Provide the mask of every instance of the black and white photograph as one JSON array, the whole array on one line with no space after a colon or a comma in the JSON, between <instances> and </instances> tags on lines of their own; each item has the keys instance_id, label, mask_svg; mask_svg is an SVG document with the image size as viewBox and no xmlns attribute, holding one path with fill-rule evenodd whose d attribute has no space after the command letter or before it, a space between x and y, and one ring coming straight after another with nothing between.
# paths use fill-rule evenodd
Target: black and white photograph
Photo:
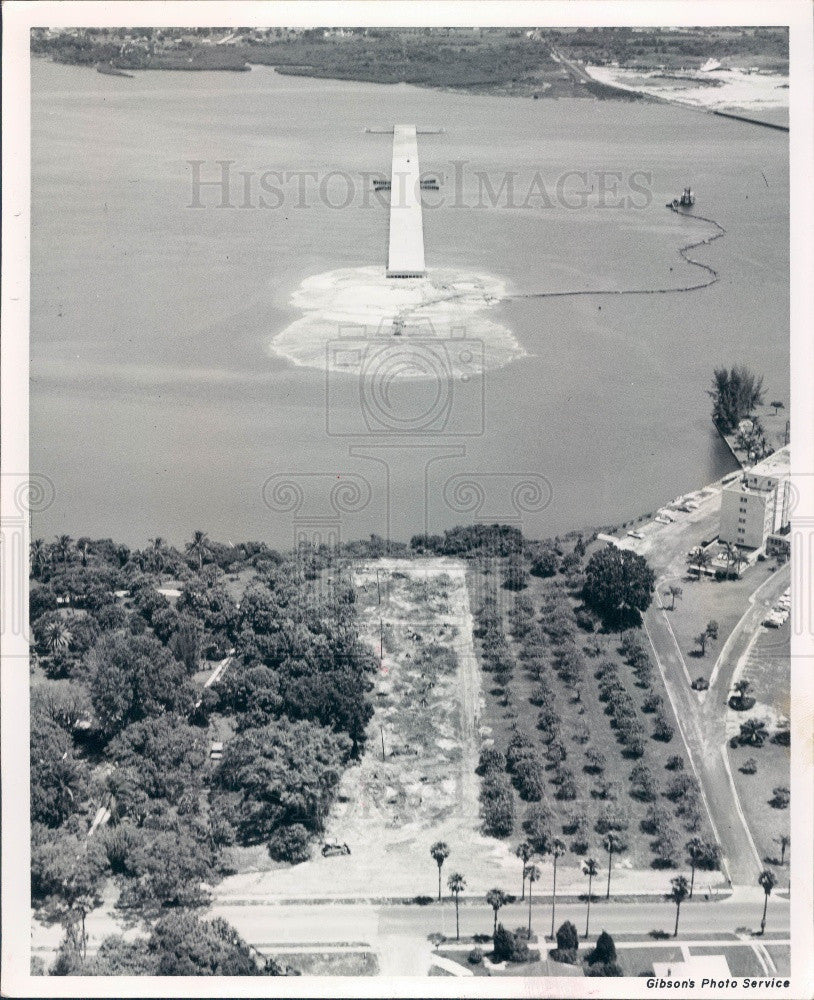
<instances>
[{"instance_id":1,"label":"black and white photograph","mask_svg":"<svg viewBox=\"0 0 814 1000\"><path fill-rule=\"evenodd\" d=\"M3 995L14 996L373 996L812 997L812 727L814 500L812 356L812 7L807 3L85 3L11 3L4 4L2 593L3 597Z\"/></svg>"}]
</instances>

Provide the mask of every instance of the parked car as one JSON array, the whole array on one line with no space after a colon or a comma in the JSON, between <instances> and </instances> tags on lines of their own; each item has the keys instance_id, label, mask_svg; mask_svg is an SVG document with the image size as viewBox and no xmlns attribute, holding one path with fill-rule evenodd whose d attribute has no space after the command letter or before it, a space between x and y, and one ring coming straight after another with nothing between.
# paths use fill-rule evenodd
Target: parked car
<instances>
[{"instance_id":1,"label":"parked car","mask_svg":"<svg viewBox=\"0 0 814 1000\"><path fill-rule=\"evenodd\" d=\"M322 848L321 852L323 857L328 857L342 855L350 855L351 851L348 845L345 843L340 844L336 843L325 843Z\"/></svg>"},{"instance_id":2,"label":"parked car","mask_svg":"<svg viewBox=\"0 0 814 1000\"><path fill-rule=\"evenodd\" d=\"M762 621L762 626L769 628L779 628L783 623L776 618L770 616Z\"/></svg>"},{"instance_id":3,"label":"parked car","mask_svg":"<svg viewBox=\"0 0 814 1000\"><path fill-rule=\"evenodd\" d=\"M642 533L638 531L634 530L627 531L627 535L636 539L641 539L644 537Z\"/></svg>"},{"instance_id":4,"label":"parked car","mask_svg":"<svg viewBox=\"0 0 814 1000\"><path fill-rule=\"evenodd\" d=\"M668 518L661 515L657 515L654 519L655 522L662 524L667 524L672 523L672 518Z\"/></svg>"}]
</instances>

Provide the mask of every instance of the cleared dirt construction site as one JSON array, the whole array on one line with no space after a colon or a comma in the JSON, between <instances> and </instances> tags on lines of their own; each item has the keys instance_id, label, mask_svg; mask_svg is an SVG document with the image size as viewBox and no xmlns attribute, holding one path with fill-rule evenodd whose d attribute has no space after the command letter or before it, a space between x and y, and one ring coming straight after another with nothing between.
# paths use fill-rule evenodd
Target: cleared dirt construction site
<instances>
[{"instance_id":1,"label":"cleared dirt construction site","mask_svg":"<svg viewBox=\"0 0 814 1000\"><path fill-rule=\"evenodd\" d=\"M357 564L352 570L361 630L380 661L372 693L376 710L368 730L368 742L360 761L345 772L321 842L316 842L310 860L291 866L272 866L227 877L214 891L217 900L390 899L437 898L438 872L429 850L435 841L445 841L451 850L442 872L442 895L449 897L446 880L451 871L462 872L468 884L462 902L478 898L495 885L519 894L521 870L511 842L483 836L479 798L480 780L476 772L480 749L493 734L483 723L482 673L473 640L473 622L464 561L430 557L417 559L380 559ZM616 892L663 891L664 872L631 871L627 861L615 875ZM584 879L577 859L562 859L557 880L563 891L584 892ZM550 858L540 858L543 878L537 889L543 897L550 889ZM321 855L321 843L347 845L351 854Z\"/></svg>"}]
</instances>

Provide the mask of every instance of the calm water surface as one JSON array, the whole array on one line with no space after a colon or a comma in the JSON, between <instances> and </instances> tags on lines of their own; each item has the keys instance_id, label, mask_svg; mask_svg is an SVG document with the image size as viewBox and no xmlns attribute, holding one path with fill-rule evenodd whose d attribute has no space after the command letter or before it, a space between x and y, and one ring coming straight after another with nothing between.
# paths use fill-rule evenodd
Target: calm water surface
<instances>
[{"instance_id":1,"label":"calm water surface","mask_svg":"<svg viewBox=\"0 0 814 1000\"><path fill-rule=\"evenodd\" d=\"M710 426L707 389L714 364L745 362L764 375L768 398L788 399L788 136L691 110L644 103L513 99L281 77L262 67L245 74L145 72L127 80L34 60L32 102L31 463L56 485L54 505L34 522L35 533L109 536L139 546L157 533L179 543L199 527L222 539L260 538L285 547L296 531L333 531L331 493L338 476L364 477L370 488L369 504L340 518L345 538L389 530L397 539L471 520L517 517L509 498L515 474L534 472L549 479L553 497L544 511L523 514L523 530L540 537L578 527L620 522L725 473L731 461ZM363 190L361 172L389 171L390 139L363 130L402 121L444 127L445 134L419 138L422 168L444 174L446 205L424 211L427 264L496 274L516 292L673 287L696 283L704 275L678 258L678 247L713 230L701 222L679 219L663 206L688 182L698 191L697 211L723 225L727 235L695 253L721 274L711 288L683 294L511 300L491 313L513 330L529 355L485 377L481 429L479 380L456 388L453 434L430 435L417 446L388 436L359 437L358 399L333 397L323 372L292 366L269 353L269 339L299 315L288 300L302 278L341 267L384 265L388 212ZM478 205L478 171L498 190L503 173L515 170L515 202L522 202L538 170L551 200L566 171L618 171L623 178L642 170L653 178L637 207L549 206ZM351 205L334 209L308 194L308 207L298 207L295 185L281 208L259 208L259 175L267 171L347 172L357 185ZM218 191L203 192L204 209L191 208L191 160L202 160L205 179L218 177L217 160L232 161L231 208L216 208ZM272 511L263 501L263 483L283 473L303 485L303 502L296 510ZM488 472L480 507L443 495L449 477ZM249 208L244 201L238 170L250 172ZM455 207L454 163L465 179ZM329 194L338 204L347 190L337 179ZM326 396L333 407L332 434L326 433Z\"/></svg>"}]
</instances>

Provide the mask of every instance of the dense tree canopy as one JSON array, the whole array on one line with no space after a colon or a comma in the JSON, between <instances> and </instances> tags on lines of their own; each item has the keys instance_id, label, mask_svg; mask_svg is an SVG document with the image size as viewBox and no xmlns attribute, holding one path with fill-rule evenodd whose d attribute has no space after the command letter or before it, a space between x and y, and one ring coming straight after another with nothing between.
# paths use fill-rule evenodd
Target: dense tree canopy
<instances>
[{"instance_id":1,"label":"dense tree canopy","mask_svg":"<svg viewBox=\"0 0 814 1000\"><path fill-rule=\"evenodd\" d=\"M298 823L313 831L321 829L344 766L350 754L351 744L347 737L308 721L292 722L284 718L260 728L248 730L228 743L214 779L220 788L236 796L235 808L236 824L241 838L246 844L267 840L278 827Z\"/></svg>"},{"instance_id":2,"label":"dense tree canopy","mask_svg":"<svg viewBox=\"0 0 814 1000\"><path fill-rule=\"evenodd\" d=\"M31 719L30 739L31 755L31 820L53 827L59 826L80 806L86 794L88 779L87 765L75 757L72 740L67 732L52 717L41 712L35 712Z\"/></svg>"},{"instance_id":3,"label":"dense tree canopy","mask_svg":"<svg viewBox=\"0 0 814 1000\"><path fill-rule=\"evenodd\" d=\"M615 627L640 621L640 613L648 608L652 600L655 584L654 574L644 558L636 553L610 545L592 554L586 568L583 597L587 604L602 617L606 624Z\"/></svg>"},{"instance_id":4,"label":"dense tree canopy","mask_svg":"<svg viewBox=\"0 0 814 1000\"><path fill-rule=\"evenodd\" d=\"M151 798L164 798L175 802L185 794L202 788L208 769L208 741L201 730L169 713L134 723L122 731L108 746L107 753L120 767L131 769L141 789Z\"/></svg>"},{"instance_id":5,"label":"dense tree canopy","mask_svg":"<svg viewBox=\"0 0 814 1000\"><path fill-rule=\"evenodd\" d=\"M89 654L88 669L91 697L100 728L105 735L113 737L130 723L166 711L185 713L190 710L194 701L193 689L186 680L186 670L159 640L148 634L136 636L115 632L104 636Z\"/></svg>"},{"instance_id":6,"label":"dense tree canopy","mask_svg":"<svg viewBox=\"0 0 814 1000\"><path fill-rule=\"evenodd\" d=\"M736 429L740 420L750 415L755 408L763 402L762 378L757 378L745 365L735 365L728 370L724 367L716 368L714 372L712 388L709 393L713 400L713 420L723 433L731 433Z\"/></svg>"}]
</instances>

